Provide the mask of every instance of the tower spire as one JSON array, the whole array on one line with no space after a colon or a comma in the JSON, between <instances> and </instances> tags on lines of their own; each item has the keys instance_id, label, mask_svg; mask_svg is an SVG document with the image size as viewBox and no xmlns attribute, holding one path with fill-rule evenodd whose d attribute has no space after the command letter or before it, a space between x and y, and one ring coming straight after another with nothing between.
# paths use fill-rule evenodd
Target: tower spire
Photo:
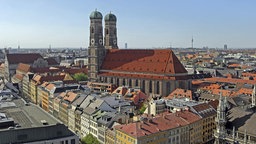
<instances>
[{"instance_id":1,"label":"tower spire","mask_svg":"<svg viewBox=\"0 0 256 144\"><path fill-rule=\"evenodd\" d=\"M193 44L194 40L192 35L191 45L192 43L192 50L193 48Z\"/></svg>"},{"instance_id":2,"label":"tower spire","mask_svg":"<svg viewBox=\"0 0 256 144\"><path fill-rule=\"evenodd\" d=\"M225 128L226 122L226 108L225 99L223 99L222 94L222 92L220 92L219 103L217 110L217 116L215 120L216 124L216 132L214 133L215 139L215 144L223 144L225 143L226 127Z\"/></svg>"},{"instance_id":3,"label":"tower spire","mask_svg":"<svg viewBox=\"0 0 256 144\"><path fill-rule=\"evenodd\" d=\"M252 107L255 107L256 105L256 85L255 83L252 93L252 105L251 103Z\"/></svg>"},{"instance_id":4,"label":"tower spire","mask_svg":"<svg viewBox=\"0 0 256 144\"><path fill-rule=\"evenodd\" d=\"M245 128L244 137L244 144L247 144L247 132Z\"/></svg>"},{"instance_id":5,"label":"tower spire","mask_svg":"<svg viewBox=\"0 0 256 144\"><path fill-rule=\"evenodd\" d=\"M232 138L233 136L233 140L235 143L235 127L233 125Z\"/></svg>"}]
</instances>

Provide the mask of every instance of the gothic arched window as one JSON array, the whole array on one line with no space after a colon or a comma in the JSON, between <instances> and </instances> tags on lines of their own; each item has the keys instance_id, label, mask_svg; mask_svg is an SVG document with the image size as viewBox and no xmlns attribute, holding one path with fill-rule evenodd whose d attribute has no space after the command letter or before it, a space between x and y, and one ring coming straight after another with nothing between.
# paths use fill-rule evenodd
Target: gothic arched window
<instances>
[{"instance_id":1,"label":"gothic arched window","mask_svg":"<svg viewBox=\"0 0 256 144\"><path fill-rule=\"evenodd\" d=\"M135 86L138 86L138 79L136 79L135 82Z\"/></svg>"},{"instance_id":2,"label":"gothic arched window","mask_svg":"<svg viewBox=\"0 0 256 144\"><path fill-rule=\"evenodd\" d=\"M132 80L130 78L129 81L128 85L131 87L132 85Z\"/></svg>"},{"instance_id":3,"label":"gothic arched window","mask_svg":"<svg viewBox=\"0 0 256 144\"><path fill-rule=\"evenodd\" d=\"M156 86L156 93L159 94L160 92L160 85L159 81L157 81Z\"/></svg>"},{"instance_id":4,"label":"gothic arched window","mask_svg":"<svg viewBox=\"0 0 256 144\"><path fill-rule=\"evenodd\" d=\"M152 93L152 81L150 79L149 84L149 92Z\"/></svg>"},{"instance_id":5,"label":"gothic arched window","mask_svg":"<svg viewBox=\"0 0 256 144\"><path fill-rule=\"evenodd\" d=\"M145 80L142 80L142 88L141 86L142 91L145 91Z\"/></svg>"},{"instance_id":6,"label":"gothic arched window","mask_svg":"<svg viewBox=\"0 0 256 144\"><path fill-rule=\"evenodd\" d=\"M117 78L116 81L116 85L119 86L119 78Z\"/></svg>"},{"instance_id":7,"label":"gothic arched window","mask_svg":"<svg viewBox=\"0 0 256 144\"><path fill-rule=\"evenodd\" d=\"M125 79L122 80L122 85L125 86Z\"/></svg>"}]
</instances>

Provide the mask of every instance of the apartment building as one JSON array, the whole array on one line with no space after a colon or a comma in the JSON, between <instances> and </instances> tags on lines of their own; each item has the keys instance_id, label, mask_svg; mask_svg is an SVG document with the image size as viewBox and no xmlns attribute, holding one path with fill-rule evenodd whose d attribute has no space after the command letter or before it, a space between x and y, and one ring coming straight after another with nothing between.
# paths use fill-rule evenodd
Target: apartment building
<instances>
[{"instance_id":1,"label":"apartment building","mask_svg":"<svg viewBox=\"0 0 256 144\"><path fill-rule=\"evenodd\" d=\"M123 125L115 126L116 136L116 143L119 144L123 143L142 144L146 143L155 144L166 144L175 143L179 144L186 143L197 143L198 140L199 144L201 141L197 139L201 134L200 125L199 121L200 117L192 112L186 111L181 111L174 113L163 113L154 117L148 116L142 117L140 122L131 123ZM190 139L193 137L195 139Z\"/></svg>"}]
</instances>

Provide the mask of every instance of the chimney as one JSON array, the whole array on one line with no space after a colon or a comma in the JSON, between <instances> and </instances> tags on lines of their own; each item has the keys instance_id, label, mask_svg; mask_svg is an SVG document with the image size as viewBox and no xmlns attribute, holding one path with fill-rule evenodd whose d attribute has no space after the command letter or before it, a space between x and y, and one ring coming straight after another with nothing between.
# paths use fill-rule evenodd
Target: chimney
<instances>
[{"instance_id":1,"label":"chimney","mask_svg":"<svg viewBox=\"0 0 256 144\"><path fill-rule=\"evenodd\" d=\"M147 106L148 104L148 109L147 107L148 111L148 115L150 115L150 103L148 102Z\"/></svg>"},{"instance_id":2,"label":"chimney","mask_svg":"<svg viewBox=\"0 0 256 144\"><path fill-rule=\"evenodd\" d=\"M141 129L141 125L140 122L136 122L136 129L138 129L136 130Z\"/></svg>"},{"instance_id":3,"label":"chimney","mask_svg":"<svg viewBox=\"0 0 256 144\"><path fill-rule=\"evenodd\" d=\"M121 112L121 106L119 104L118 111L120 114Z\"/></svg>"}]
</instances>

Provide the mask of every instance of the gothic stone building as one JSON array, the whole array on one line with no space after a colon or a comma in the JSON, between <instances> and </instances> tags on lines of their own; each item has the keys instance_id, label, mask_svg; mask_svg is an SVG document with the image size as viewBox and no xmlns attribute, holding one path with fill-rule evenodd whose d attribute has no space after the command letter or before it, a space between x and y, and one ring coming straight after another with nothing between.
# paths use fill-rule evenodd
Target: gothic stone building
<instances>
[{"instance_id":1,"label":"gothic stone building","mask_svg":"<svg viewBox=\"0 0 256 144\"><path fill-rule=\"evenodd\" d=\"M110 83L116 84L117 86L121 86L140 87L145 93L150 95L154 97L162 96L166 96L172 91L178 88L190 89L191 83L191 79L190 81L186 70L175 55L172 50L168 49L118 49L117 40L117 32L116 23L117 19L115 15L110 13L106 15L104 19L105 23L104 36L104 44L103 41L103 37L102 14L97 11L93 11L90 16L90 34L89 57L88 73L90 81L94 81Z\"/></svg>"}]
</instances>

